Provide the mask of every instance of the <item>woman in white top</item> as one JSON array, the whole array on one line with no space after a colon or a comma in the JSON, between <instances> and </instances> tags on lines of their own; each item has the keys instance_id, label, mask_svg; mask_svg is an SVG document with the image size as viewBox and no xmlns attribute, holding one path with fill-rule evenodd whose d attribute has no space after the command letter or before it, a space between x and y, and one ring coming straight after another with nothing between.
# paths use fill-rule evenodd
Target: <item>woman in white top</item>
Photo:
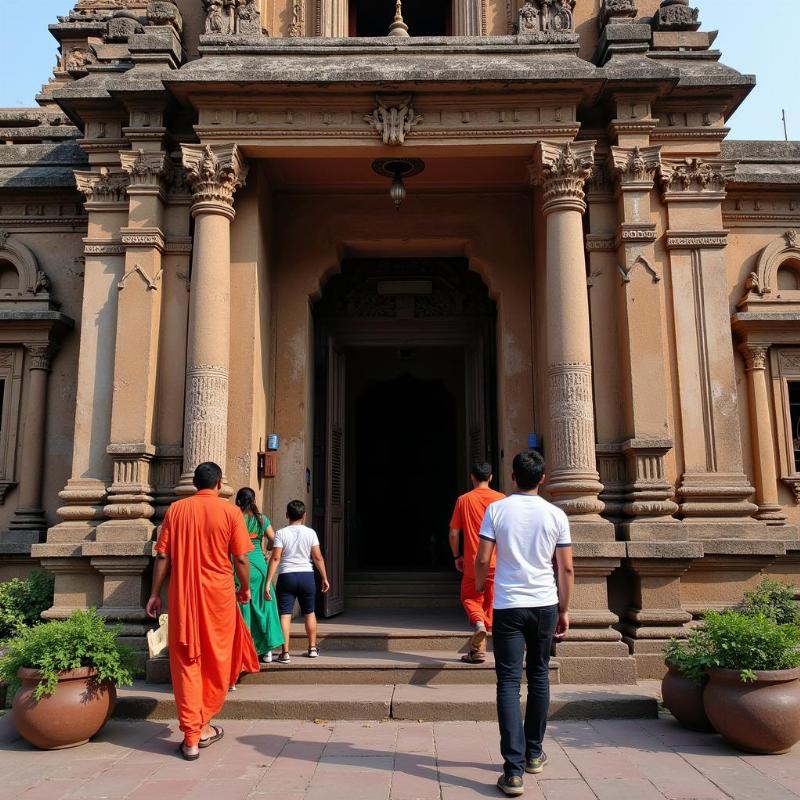
<instances>
[{"instance_id":1,"label":"woman in white top","mask_svg":"<svg viewBox=\"0 0 800 800\"><path fill-rule=\"evenodd\" d=\"M315 610L317 590L314 573L315 565L320 574L322 592L327 593L329 586L325 564L316 532L305 525L306 511L305 504L299 500L292 500L287 506L286 514L289 525L276 532L269 567L266 590L269 599L273 578L278 574L276 590L281 626L285 642L278 663L290 663L289 647L291 619L295 604L299 602L301 612L304 616L305 627L309 646L307 656L314 659L320 655L317 645L317 626Z\"/></svg>"}]
</instances>

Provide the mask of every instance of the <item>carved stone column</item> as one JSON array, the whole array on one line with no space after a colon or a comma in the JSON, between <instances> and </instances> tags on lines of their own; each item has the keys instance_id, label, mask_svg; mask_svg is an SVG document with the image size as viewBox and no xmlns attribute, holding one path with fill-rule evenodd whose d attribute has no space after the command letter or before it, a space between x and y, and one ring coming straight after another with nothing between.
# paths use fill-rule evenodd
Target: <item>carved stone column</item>
<instances>
[{"instance_id":1,"label":"carved stone column","mask_svg":"<svg viewBox=\"0 0 800 800\"><path fill-rule=\"evenodd\" d=\"M195 221L188 336L184 430L183 474L177 492L184 495L192 492L191 480L194 468L201 462L212 461L226 469L230 341L230 224L234 217L233 193L246 182L247 167L236 145L183 145L183 160L193 192L192 214Z\"/></svg>"},{"instance_id":2,"label":"carved stone column","mask_svg":"<svg viewBox=\"0 0 800 800\"><path fill-rule=\"evenodd\" d=\"M483 36L483 0L455 0L453 7L453 33L457 36Z\"/></svg>"},{"instance_id":3,"label":"carved stone column","mask_svg":"<svg viewBox=\"0 0 800 800\"><path fill-rule=\"evenodd\" d=\"M756 488L756 502L759 509L755 517L772 525L784 525L787 517L779 501L777 482L776 457L777 452L772 430L772 417L767 386L766 367L769 345L746 343L740 346L740 350L745 357L750 408L750 425L753 448L753 458Z\"/></svg>"},{"instance_id":4,"label":"carved stone column","mask_svg":"<svg viewBox=\"0 0 800 800\"><path fill-rule=\"evenodd\" d=\"M622 400L624 440L621 445L627 472L627 487L623 512L626 520L620 525L623 538L630 540L657 540L685 538L683 525L673 517L679 506L673 501L674 487L666 481L665 456L674 448L669 427L667 401L668 395L665 371L666 349L662 334L663 312L661 277L655 257L656 228L651 215L651 194L656 174L661 162L660 147L636 147L630 148L612 147L608 159L608 171L615 177L619 224L616 241L618 259L616 300L623 395Z\"/></svg>"},{"instance_id":5,"label":"carved stone column","mask_svg":"<svg viewBox=\"0 0 800 800\"><path fill-rule=\"evenodd\" d=\"M347 0L317 0L317 36L336 38L347 37L349 32L348 5ZM389 17L386 22L386 30L388 31L391 20Z\"/></svg>"},{"instance_id":6,"label":"carved stone column","mask_svg":"<svg viewBox=\"0 0 800 800\"><path fill-rule=\"evenodd\" d=\"M25 346L28 374L23 429L21 440L21 461L19 483L18 506L10 523L11 536L13 540L34 544L42 540L47 527L42 502L42 483L46 429L47 389L53 351L49 343L37 343Z\"/></svg>"},{"instance_id":7,"label":"carved stone column","mask_svg":"<svg viewBox=\"0 0 800 800\"><path fill-rule=\"evenodd\" d=\"M614 539L614 526L599 516L604 507L598 496L602 490L596 465L589 308L582 221L585 205L584 185L592 173L594 142L583 142L564 146L541 142L537 147L531 169L532 182L539 186L543 196L543 213L546 218L547 319L547 349L550 410L550 433L546 456L548 464L548 491L554 502L569 515L577 537L589 540Z\"/></svg>"}]
</instances>

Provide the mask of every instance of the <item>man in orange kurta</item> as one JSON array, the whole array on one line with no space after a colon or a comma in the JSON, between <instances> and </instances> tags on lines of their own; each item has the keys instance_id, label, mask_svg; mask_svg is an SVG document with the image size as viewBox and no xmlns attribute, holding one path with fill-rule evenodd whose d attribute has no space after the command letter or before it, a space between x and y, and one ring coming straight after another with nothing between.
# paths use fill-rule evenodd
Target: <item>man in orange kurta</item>
<instances>
[{"instance_id":1,"label":"man in orange kurta","mask_svg":"<svg viewBox=\"0 0 800 800\"><path fill-rule=\"evenodd\" d=\"M474 566L479 544L479 532L487 507L492 503L505 498L504 494L491 490L492 468L490 464L480 462L473 465L470 475L473 490L457 498L450 525L450 543L456 567L462 573L461 600L473 629L469 652L462 657L462 661L475 664L485 662L487 632L491 630L494 580L494 554L489 575L482 591L476 591ZM459 554L459 538L463 539L463 552Z\"/></svg>"},{"instance_id":2,"label":"man in orange kurta","mask_svg":"<svg viewBox=\"0 0 800 800\"><path fill-rule=\"evenodd\" d=\"M151 596L147 605L147 613L156 619L161 611L160 593L166 575L170 573L168 642L171 674L180 727L184 735L180 753L188 760L196 760L200 749L223 737L222 728L211 724L212 717L223 707L229 689L243 672L259 672L259 664L251 636L238 609L231 559L239 581L238 602L250 602L248 553L253 547L240 511L218 497L222 479L221 467L209 462L197 467L194 475L195 495L172 504L164 519L157 544Z\"/></svg>"}]
</instances>

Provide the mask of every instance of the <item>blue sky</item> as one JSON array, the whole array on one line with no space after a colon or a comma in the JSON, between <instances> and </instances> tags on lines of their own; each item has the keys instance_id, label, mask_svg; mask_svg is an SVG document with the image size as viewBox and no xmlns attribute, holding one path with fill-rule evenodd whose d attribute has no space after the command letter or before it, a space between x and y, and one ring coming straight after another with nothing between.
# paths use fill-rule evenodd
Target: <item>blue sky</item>
<instances>
[{"instance_id":1,"label":"blue sky","mask_svg":"<svg viewBox=\"0 0 800 800\"><path fill-rule=\"evenodd\" d=\"M756 13L750 0L696 0L704 30L720 30L720 35L715 46L722 50L725 63L743 72L756 74L760 83L731 121L733 139L783 139L781 111L785 107L790 138L800 140L800 94L797 90L797 32L800 21L800 0L760 0ZM3 23L0 29L0 66L5 79L0 86L0 107L32 105L34 97L51 72L56 52L55 41L48 32L47 25L56 21L57 14L66 14L73 4L73 0L30 0L23 2L4 1Z\"/></svg>"}]
</instances>

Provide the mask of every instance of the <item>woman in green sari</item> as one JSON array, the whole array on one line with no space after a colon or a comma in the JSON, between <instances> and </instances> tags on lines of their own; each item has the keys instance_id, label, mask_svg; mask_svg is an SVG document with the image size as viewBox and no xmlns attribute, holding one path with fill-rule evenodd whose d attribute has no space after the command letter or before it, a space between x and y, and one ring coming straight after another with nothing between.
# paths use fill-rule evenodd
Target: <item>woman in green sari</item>
<instances>
[{"instance_id":1,"label":"woman in green sari","mask_svg":"<svg viewBox=\"0 0 800 800\"><path fill-rule=\"evenodd\" d=\"M246 486L238 491L235 502L243 514L254 548L250 553L250 573L251 603L239 606L244 619L251 632L257 652L262 662L269 664L272 660L272 650L282 645L284 641L277 608L276 593L273 589L269 600L266 590L266 584L268 569L265 557L266 550L271 549L274 538L274 532L269 519L261 514L255 502L255 492Z\"/></svg>"}]
</instances>

